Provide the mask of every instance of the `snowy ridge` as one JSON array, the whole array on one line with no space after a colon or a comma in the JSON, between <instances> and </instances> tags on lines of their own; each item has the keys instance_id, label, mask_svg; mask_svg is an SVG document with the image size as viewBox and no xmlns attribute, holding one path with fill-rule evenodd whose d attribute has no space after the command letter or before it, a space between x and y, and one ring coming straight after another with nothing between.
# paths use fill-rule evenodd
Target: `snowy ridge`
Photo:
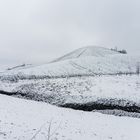
<instances>
[{"instance_id":1,"label":"snowy ridge","mask_svg":"<svg viewBox=\"0 0 140 140\"><path fill-rule=\"evenodd\" d=\"M17 69L15 70L28 68L32 67L32 64L21 64L23 65L18 65L7 69L8 71L10 70L14 70Z\"/></svg>"},{"instance_id":2,"label":"snowy ridge","mask_svg":"<svg viewBox=\"0 0 140 140\"><path fill-rule=\"evenodd\" d=\"M56 62L70 59L79 58L90 56L99 57L104 57L108 55L112 55L119 54L118 52L114 51L111 50L106 48L95 46L90 46L86 47L80 48L74 51L59 58L53 61L54 62Z\"/></svg>"}]
</instances>

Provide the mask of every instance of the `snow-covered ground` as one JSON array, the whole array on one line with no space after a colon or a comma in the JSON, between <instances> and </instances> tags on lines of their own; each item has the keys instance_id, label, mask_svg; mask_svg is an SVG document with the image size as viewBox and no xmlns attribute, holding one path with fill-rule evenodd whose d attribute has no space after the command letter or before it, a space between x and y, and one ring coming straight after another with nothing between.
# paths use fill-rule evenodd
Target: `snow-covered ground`
<instances>
[{"instance_id":1,"label":"snow-covered ground","mask_svg":"<svg viewBox=\"0 0 140 140\"><path fill-rule=\"evenodd\" d=\"M81 75L79 76L88 75L112 75L119 74L132 73L136 73L140 60L140 56L130 56L126 54L121 54L117 52L109 50L109 49L94 47L87 47L89 48L85 48L79 49L69 54L55 60L51 63L44 64L40 65L33 65L29 67L25 67L15 68L11 70L1 73L0 76L1 79L15 79L13 78L20 79L24 79L54 77L65 77L76 76Z\"/></svg>"},{"instance_id":2,"label":"snow-covered ground","mask_svg":"<svg viewBox=\"0 0 140 140\"><path fill-rule=\"evenodd\" d=\"M139 140L140 119L140 78L139 74L140 56L132 56L120 54L119 53L108 49L96 47L88 47L79 49L60 58L56 59L50 63L39 65L33 65L27 66L20 65L1 73L0 74L0 140L6 139L7 140L82 140ZM89 111L93 112L86 112L57 107L58 106L67 107ZM118 117L104 114L114 114L134 117L138 118L122 117ZM25 99L21 99L1 94L7 94ZM47 103L55 104L57 106L53 106ZM31 101L33 99L41 102ZM26 99L31 99L31 100L24 100ZM130 111L131 113L125 112Z\"/></svg>"},{"instance_id":3,"label":"snow-covered ground","mask_svg":"<svg viewBox=\"0 0 140 140\"><path fill-rule=\"evenodd\" d=\"M140 134L139 136L140 124L140 119L123 117L118 117L100 114L101 113L89 112L77 111L69 109L60 108L50 105L46 103L32 101L20 99L3 95L0 95L0 140L33 140L31 139L38 140L48 140L48 135L50 135L50 140L139 140Z\"/></svg>"},{"instance_id":4,"label":"snow-covered ground","mask_svg":"<svg viewBox=\"0 0 140 140\"><path fill-rule=\"evenodd\" d=\"M19 77L19 79L23 78L27 78L27 79L34 76L38 77L41 76L58 77L67 76L86 75L102 75L113 74L132 73L136 73L137 67L137 63L140 62L140 57L131 57L126 55L122 55L118 54L120 55L101 57L86 57L78 59L74 59L66 60L58 62L46 64L34 67L24 69L20 69L16 70L16 69L2 73L1 72L1 76L5 75L3 76Z\"/></svg>"},{"instance_id":5,"label":"snow-covered ground","mask_svg":"<svg viewBox=\"0 0 140 140\"><path fill-rule=\"evenodd\" d=\"M20 93L16 95L18 96L21 94L24 96L21 98L28 98L30 99L43 101L62 106L64 106L67 104L89 104L93 105L96 103L106 105L118 105L124 107L131 107L136 106L140 108L140 76L136 75L122 75L120 76L99 76L92 77L90 76L86 77L82 77L60 78L56 79L24 80L19 80L18 82L14 82L0 81L0 90L3 91L16 93ZM140 112L138 109L137 112Z\"/></svg>"}]
</instances>

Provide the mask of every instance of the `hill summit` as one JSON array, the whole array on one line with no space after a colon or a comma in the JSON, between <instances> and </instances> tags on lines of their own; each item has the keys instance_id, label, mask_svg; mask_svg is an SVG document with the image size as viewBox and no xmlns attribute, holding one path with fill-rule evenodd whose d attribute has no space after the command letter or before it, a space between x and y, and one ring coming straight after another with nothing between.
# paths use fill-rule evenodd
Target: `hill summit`
<instances>
[{"instance_id":1,"label":"hill summit","mask_svg":"<svg viewBox=\"0 0 140 140\"><path fill-rule=\"evenodd\" d=\"M119 53L113 50L106 48L95 46L90 46L86 47L80 48L65 55L61 57L54 60L53 62L56 62L69 59L78 58L91 56L98 57L103 57L108 55L112 55L119 54Z\"/></svg>"}]
</instances>

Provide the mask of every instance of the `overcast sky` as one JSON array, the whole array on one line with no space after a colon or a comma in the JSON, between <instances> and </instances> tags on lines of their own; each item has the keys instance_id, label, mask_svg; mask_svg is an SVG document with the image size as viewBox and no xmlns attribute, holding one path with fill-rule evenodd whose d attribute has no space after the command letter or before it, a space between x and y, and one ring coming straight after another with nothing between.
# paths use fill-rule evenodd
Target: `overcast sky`
<instances>
[{"instance_id":1,"label":"overcast sky","mask_svg":"<svg viewBox=\"0 0 140 140\"><path fill-rule=\"evenodd\" d=\"M140 0L0 0L0 65L1 69L3 66L12 65L23 63L35 63L46 62L51 59L58 57L62 55L80 47L91 45L95 45L107 47L109 48L117 46L121 49L126 49L130 54L132 53L136 54L140 53Z\"/></svg>"}]
</instances>

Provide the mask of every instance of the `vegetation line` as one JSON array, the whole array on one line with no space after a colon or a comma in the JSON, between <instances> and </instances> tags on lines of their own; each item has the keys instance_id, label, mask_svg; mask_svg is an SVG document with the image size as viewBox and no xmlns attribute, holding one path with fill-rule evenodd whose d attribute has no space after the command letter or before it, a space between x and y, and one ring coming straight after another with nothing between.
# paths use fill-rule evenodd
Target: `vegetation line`
<instances>
[{"instance_id":1,"label":"vegetation line","mask_svg":"<svg viewBox=\"0 0 140 140\"><path fill-rule=\"evenodd\" d=\"M0 80L2 81L6 81L17 82L20 80L38 80L49 79L53 79L66 78L81 77L86 77L93 76L91 77L100 76L115 76L130 75L139 75L138 71L137 73L135 72L130 72L124 73L126 72L122 73L124 72L113 73L115 74L109 73L105 74L99 73L92 73L91 71L91 74L77 74L69 75L53 76L51 73L51 76L43 75L38 76L34 75L29 75L31 76L27 75L16 75L12 76L10 75L4 76L0 76Z\"/></svg>"},{"instance_id":2,"label":"vegetation line","mask_svg":"<svg viewBox=\"0 0 140 140\"><path fill-rule=\"evenodd\" d=\"M123 106L114 104L105 103L107 104L102 103L94 102L90 103L82 104L73 103L69 103L62 105L61 106L61 107L70 108L77 110L89 111L98 110L115 110L113 109L121 110L129 112L135 112L140 113L140 107L136 105L132 104L134 105L127 106Z\"/></svg>"},{"instance_id":3,"label":"vegetation line","mask_svg":"<svg viewBox=\"0 0 140 140\"><path fill-rule=\"evenodd\" d=\"M59 106L60 107L69 108L77 110L87 111L102 110L120 110L129 112L140 113L140 106L135 103L131 101L128 101L116 99L100 99L96 101L80 104L81 103L61 103L61 100L59 104L57 103L54 104L53 102L56 100L54 96L54 100L53 98L46 97L42 95L36 94L21 93L17 92L12 92L0 91L0 94L8 95L9 96L13 96L15 97L27 99L36 101L40 101L48 103Z\"/></svg>"}]
</instances>

